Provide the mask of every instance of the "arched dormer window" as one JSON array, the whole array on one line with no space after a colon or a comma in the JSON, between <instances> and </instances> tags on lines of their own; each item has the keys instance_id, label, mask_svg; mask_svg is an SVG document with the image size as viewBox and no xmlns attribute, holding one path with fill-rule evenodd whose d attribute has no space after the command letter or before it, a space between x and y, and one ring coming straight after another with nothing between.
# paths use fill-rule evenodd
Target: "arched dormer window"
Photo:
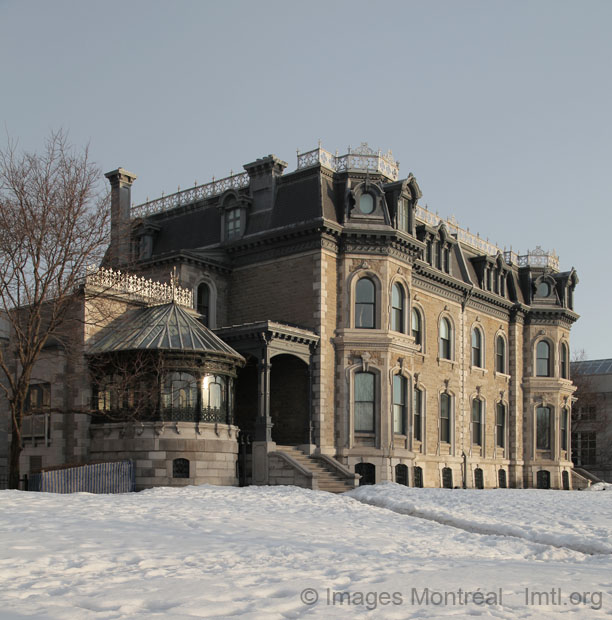
<instances>
[{"instance_id":1,"label":"arched dormer window","mask_svg":"<svg viewBox=\"0 0 612 620\"><path fill-rule=\"evenodd\" d=\"M483 358L482 335L482 331L477 327L472 328L471 341L471 360L472 366L477 367L483 367Z\"/></svg>"},{"instance_id":2,"label":"arched dormer window","mask_svg":"<svg viewBox=\"0 0 612 620\"><path fill-rule=\"evenodd\" d=\"M472 445L483 446L483 401L479 398L475 398L472 402Z\"/></svg>"},{"instance_id":3,"label":"arched dormer window","mask_svg":"<svg viewBox=\"0 0 612 620\"><path fill-rule=\"evenodd\" d=\"M196 309L198 313L202 315L202 320L205 326L209 326L210 318L210 301L211 297L209 284L204 283L200 283L197 289L196 300Z\"/></svg>"},{"instance_id":4,"label":"arched dormer window","mask_svg":"<svg viewBox=\"0 0 612 620\"><path fill-rule=\"evenodd\" d=\"M392 298L391 321L391 330L398 332L405 333L405 295L403 287L399 284L395 283L392 288Z\"/></svg>"},{"instance_id":5,"label":"arched dormer window","mask_svg":"<svg viewBox=\"0 0 612 620\"><path fill-rule=\"evenodd\" d=\"M365 277L358 280L355 290L355 328L361 328L372 329L375 327L376 313L376 290L374 282L369 278Z\"/></svg>"},{"instance_id":6,"label":"arched dormer window","mask_svg":"<svg viewBox=\"0 0 612 620\"><path fill-rule=\"evenodd\" d=\"M536 349L536 376L543 377L551 377L551 351L550 344L544 340L538 342Z\"/></svg>"},{"instance_id":7,"label":"arched dormer window","mask_svg":"<svg viewBox=\"0 0 612 620\"><path fill-rule=\"evenodd\" d=\"M450 322L448 318L442 318L440 322L439 333L439 357L443 359L452 360L452 330Z\"/></svg>"},{"instance_id":8,"label":"arched dormer window","mask_svg":"<svg viewBox=\"0 0 612 620\"><path fill-rule=\"evenodd\" d=\"M496 372L503 374L507 374L506 353L506 341L502 335L498 335L496 339Z\"/></svg>"},{"instance_id":9,"label":"arched dormer window","mask_svg":"<svg viewBox=\"0 0 612 620\"><path fill-rule=\"evenodd\" d=\"M225 227L226 239L229 240L239 237L241 232L241 210L238 206L227 210L225 216Z\"/></svg>"},{"instance_id":10,"label":"arched dormer window","mask_svg":"<svg viewBox=\"0 0 612 620\"><path fill-rule=\"evenodd\" d=\"M423 334L422 319L419 309L413 308L411 312L411 334L414 339L416 345L423 345Z\"/></svg>"},{"instance_id":11,"label":"arched dormer window","mask_svg":"<svg viewBox=\"0 0 612 620\"><path fill-rule=\"evenodd\" d=\"M565 343L561 343L560 348L560 374L561 378L565 379L569 379L569 359L568 348Z\"/></svg>"},{"instance_id":12,"label":"arched dormer window","mask_svg":"<svg viewBox=\"0 0 612 620\"><path fill-rule=\"evenodd\" d=\"M364 193L359 196L358 208L361 214L365 215L369 215L373 213L375 209L375 204L374 197L369 193Z\"/></svg>"}]
</instances>

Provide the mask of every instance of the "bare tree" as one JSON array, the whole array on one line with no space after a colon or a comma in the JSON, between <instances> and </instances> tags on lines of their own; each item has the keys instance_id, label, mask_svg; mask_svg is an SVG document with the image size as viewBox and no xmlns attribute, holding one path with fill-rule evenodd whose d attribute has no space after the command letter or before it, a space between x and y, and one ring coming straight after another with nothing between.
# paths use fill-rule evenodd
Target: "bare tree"
<instances>
[{"instance_id":1,"label":"bare tree","mask_svg":"<svg viewBox=\"0 0 612 620\"><path fill-rule=\"evenodd\" d=\"M108 242L109 202L108 193L100 187L101 172L90 160L87 148L77 152L70 144L64 131L51 133L41 153L18 152L16 143L12 139L0 153L0 308L8 325L9 343L0 348L0 386L9 404L11 420L11 437L9 463L9 488L17 488L19 483L19 463L22 446L22 426L28 390L34 366L49 338L59 335L68 315L74 293L82 278L88 265L99 261Z\"/></svg>"}]
</instances>

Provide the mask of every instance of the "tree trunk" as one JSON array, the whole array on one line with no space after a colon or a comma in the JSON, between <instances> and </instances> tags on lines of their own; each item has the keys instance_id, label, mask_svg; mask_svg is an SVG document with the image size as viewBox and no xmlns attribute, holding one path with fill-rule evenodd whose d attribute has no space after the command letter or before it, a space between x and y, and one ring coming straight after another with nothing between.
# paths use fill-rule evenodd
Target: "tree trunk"
<instances>
[{"instance_id":1,"label":"tree trunk","mask_svg":"<svg viewBox=\"0 0 612 620\"><path fill-rule=\"evenodd\" d=\"M20 470L19 463L22 450L21 436L13 421L12 426L11 440L9 458L9 476L8 485L9 489L18 489L19 487Z\"/></svg>"}]
</instances>

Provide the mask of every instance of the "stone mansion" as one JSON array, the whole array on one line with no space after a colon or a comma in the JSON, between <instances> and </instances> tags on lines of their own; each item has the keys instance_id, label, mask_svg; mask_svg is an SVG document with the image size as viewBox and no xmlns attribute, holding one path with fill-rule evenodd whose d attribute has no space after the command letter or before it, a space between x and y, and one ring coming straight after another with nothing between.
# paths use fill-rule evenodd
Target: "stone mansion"
<instances>
[{"instance_id":1,"label":"stone mansion","mask_svg":"<svg viewBox=\"0 0 612 620\"><path fill-rule=\"evenodd\" d=\"M290 484L337 491L362 483L393 481L417 487L511 487L570 488L577 483L572 471L570 419L574 388L569 376L570 328L579 316L573 311L577 272L560 270L557 256L538 249L521 255L504 251L420 206L421 190L412 174L402 179L392 155L363 146L338 156L320 148L298 155L297 170L285 172L287 164L272 154L245 165L242 173L132 207L130 193L136 176L121 168L107 174L112 190L112 238L104 265L89 276L77 301L86 318L71 350L50 344L41 358L30 399L51 412L32 415L24 434L23 472L69 463L131 458L135 463L137 488L178 484ZM62 403L72 403L65 413L56 412ZM90 402L90 412L76 410Z\"/></svg>"}]
</instances>

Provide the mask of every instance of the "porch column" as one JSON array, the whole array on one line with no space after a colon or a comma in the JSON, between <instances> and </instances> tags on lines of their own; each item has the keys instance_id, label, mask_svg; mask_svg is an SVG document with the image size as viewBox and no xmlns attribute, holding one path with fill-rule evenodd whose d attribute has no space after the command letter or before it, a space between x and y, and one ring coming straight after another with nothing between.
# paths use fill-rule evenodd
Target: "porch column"
<instances>
[{"instance_id":1,"label":"porch column","mask_svg":"<svg viewBox=\"0 0 612 620\"><path fill-rule=\"evenodd\" d=\"M269 344L270 336L267 332L260 334L262 344L261 352L258 362L258 413L255 425L255 438L252 445L252 459L253 485L265 485L269 483L268 460L268 453L274 451L276 446L272 440L271 433L273 425L270 413L270 382L271 368Z\"/></svg>"}]
</instances>

